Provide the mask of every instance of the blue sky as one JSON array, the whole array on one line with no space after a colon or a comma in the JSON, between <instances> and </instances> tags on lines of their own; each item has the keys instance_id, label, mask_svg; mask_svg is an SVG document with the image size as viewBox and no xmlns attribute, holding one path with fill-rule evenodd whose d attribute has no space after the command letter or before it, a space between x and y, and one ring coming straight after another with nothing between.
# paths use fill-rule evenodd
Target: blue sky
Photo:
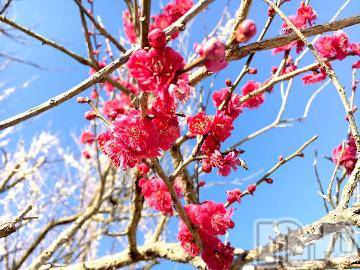
<instances>
[{"instance_id":1,"label":"blue sky","mask_svg":"<svg viewBox=\"0 0 360 270\"><path fill-rule=\"evenodd\" d=\"M323 182L327 183L332 171L332 164L321 156L329 155L332 149L346 137L347 123L344 119L344 111L335 88L330 83L318 96L312 106L307 120L302 123L296 123L294 127L275 129L241 146L246 152L243 156L251 169L247 172L240 170L226 178L211 174L200 178L210 182L243 179L260 171L265 171L275 164L279 155L288 155L316 133L320 138L305 150L305 158L294 160L273 174L274 184L260 186L254 197L246 197L241 205L237 205L234 217L237 226L230 233L230 240L234 245L244 248L251 248L253 244L253 226L256 219L277 219L285 217L292 217L304 224L319 218L324 212L321 199L317 193L318 189L312 166L314 149L318 149L320 173ZM18 87L27 80L35 78L28 88L20 89L0 105L0 116L1 120L34 106L70 88L88 76L88 69L61 53L49 47L40 45L37 41L27 38L28 45L18 44L2 37L0 50L37 63L52 70L40 70L24 65L12 64L0 72L0 81L7 83L4 88L12 86ZM29 27L49 38L55 40L81 55L87 56L77 8L72 1L56 1L34 0L32 1L16 1L11 14L17 22ZM86 107L77 104L74 98L64 104L29 121L19 127L12 137L14 142L21 138L26 140L43 130L48 130L58 135L63 144L76 151L70 133L80 134L86 122L83 117ZM281 100L279 86L275 86L274 92L266 97L265 104L257 110L244 112L237 121L233 136L227 144L229 145L273 121L279 108ZM95 9L110 32L116 35L122 31L121 16L124 6L122 1L109 0L105 1L95 0ZM190 32L190 44L201 41L204 37L204 29L212 29L216 22L213 18L220 18L227 1L215 1L192 25ZM284 117L299 117L302 113L309 97L321 85L303 86L301 79L295 79ZM258 74L244 79L240 86L249 79L264 81L268 76L272 67L280 62L281 56L273 56L269 50L256 55L252 65L258 69ZM327 22L344 2L339 0L325 1L314 1L310 2L318 13L317 23ZM333 64L333 66L348 93L351 88L351 66L354 58ZM214 89L223 88L225 78L235 79L245 60L244 59L235 63L231 63L227 69L219 74L214 83ZM223 185L205 189L202 198L223 201L227 190L235 187L230 185ZM261 1L255 1L250 13L250 18L255 19L260 30L266 18L266 5ZM339 18L355 15L360 8L360 3L356 0L352 0ZM285 4L284 11L287 15L295 13L300 1L293 0ZM351 40L359 42L359 26L353 26L345 30L349 35ZM279 34L281 21L276 19L267 35L268 38ZM299 66L304 66L315 60L309 53ZM240 189L244 189L261 175L244 182ZM232 0L229 9L236 10L239 1ZM153 1L153 11L158 10L161 1ZM202 84L208 92L210 79ZM355 103L360 100L356 98Z\"/></svg>"}]
</instances>

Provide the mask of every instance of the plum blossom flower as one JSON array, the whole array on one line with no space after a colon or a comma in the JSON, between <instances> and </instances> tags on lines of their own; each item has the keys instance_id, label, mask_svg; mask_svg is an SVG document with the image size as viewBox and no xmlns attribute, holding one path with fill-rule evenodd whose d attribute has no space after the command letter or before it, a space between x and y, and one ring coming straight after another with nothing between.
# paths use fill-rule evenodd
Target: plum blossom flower
<instances>
[{"instance_id":1,"label":"plum blossom flower","mask_svg":"<svg viewBox=\"0 0 360 270\"><path fill-rule=\"evenodd\" d=\"M188 122L189 130L193 135L203 135L207 134L210 130L212 122L212 120L211 116L206 115L204 112L200 112L195 115L191 117L188 118Z\"/></svg>"},{"instance_id":2,"label":"plum blossom flower","mask_svg":"<svg viewBox=\"0 0 360 270\"><path fill-rule=\"evenodd\" d=\"M145 200L149 205L151 207L159 211L164 215L173 215L172 200L171 195L162 179L155 177L151 179L143 178L139 180L139 185L144 196ZM179 181L177 179L174 183L175 190L178 197L182 197L182 189Z\"/></svg>"},{"instance_id":3,"label":"plum blossom flower","mask_svg":"<svg viewBox=\"0 0 360 270\"><path fill-rule=\"evenodd\" d=\"M224 112L217 112L213 119L211 127L211 132L214 137L218 140L222 142L226 140L231 135L231 131L234 129L233 124L233 119L225 114Z\"/></svg>"},{"instance_id":4,"label":"plum blossom flower","mask_svg":"<svg viewBox=\"0 0 360 270\"><path fill-rule=\"evenodd\" d=\"M301 78L303 82L304 85L313 84L319 82L320 82L326 79L327 75L326 71L322 68L320 68L320 71L314 71L313 73L305 75Z\"/></svg>"},{"instance_id":5,"label":"plum blossom flower","mask_svg":"<svg viewBox=\"0 0 360 270\"><path fill-rule=\"evenodd\" d=\"M317 17L317 15L313 8L309 5L305 5L305 3L301 2L300 6L297 11L296 15L292 15L288 16L288 19L299 29L303 29L307 27L308 26L312 26ZM274 49L273 52L275 54L285 51L289 50L294 47L296 47L296 52L299 53L303 50L305 44L301 41L295 41L288 44ZM282 29L284 33L288 33L292 32L291 28L284 22L282 26Z\"/></svg>"},{"instance_id":6,"label":"plum blossom flower","mask_svg":"<svg viewBox=\"0 0 360 270\"><path fill-rule=\"evenodd\" d=\"M163 30L169 26L177 20L187 12L194 4L192 0L176 0L174 1L169 3L165 6L160 14L153 16L152 15L153 22L150 26L150 30L157 28ZM171 36L174 40L178 35L178 33L176 33Z\"/></svg>"},{"instance_id":7,"label":"plum blossom flower","mask_svg":"<svg viewBox=\"0 0 360 270\"><path fill-rule=\"evenodd\" d=\"M102 150L113 162L117 166L122 165L124 170L128 167L133 168L136 164L140 163L142 159L157 157L159 153L159 133L154 123L150 120L141 117L140 112L136 110L130 110L127 115L119 115L109 127L107 131L98 137L98 142Z\"/></svg>"},{"instance_id":8,"label":"plum blossom flower","mask_svg":"<svg viewBox=\"0 0 360 270\"><path fill-rule=\"evenodd\" d=\"M233 189L235 190L230 190L226 192L227 194L227 202L230 204L234 204L232 203L236 202L240 203L241 199L242 192L238 189Z\"/></svg>"},{"instance_id":9,"label":"plum blossom flower","mask_svg":"<svg viewBox=\"0 0 360 270\"><path fill-rule=\"evenodd\" d=\"M227 176L231 173L231 169L236 170L237 170L237 167L241 165L241 161L238 157L238 152L236 151L232 151L226 155L224 157L219 150L216 150L212 153L206 158L202 160L203 165L203 169L205 166L205 168L209 166L218 168L218 175Z\"/></svg>"},{"instance_id":10,"label":"plum blossom flower","mask_svg":"<svg viewBox=\"0 0 360 270\"><path fill-rule=\"evenodd\" d=\"M178 76L176 84L171 84L169 88L169 92L171 95L182 103L186 103L190 97L191 93L194 92L195 88L190 85L189 84L189 77L188 73L184 73L179 76Z\"/></svg>"},{"instance_id":11,"label":"plum blossom flower","mask_svg":"<svg viewBox=\"0 0 360 270\"><path fill-rule=\"evenodd\" d=\"M207 242L202 253L201 257L207 265L209 270L226 270L230 269L232 263L234 258L234 248L230 246L230 243L224 244L216 237L209 237L206 242Z\"/></svg>"},{"instance_id":12,"label":"plum blossom flower","mask_svg":"<svg viewBox=\"0 0 360 270\"><path fill-rule=\"evenodd\" d=\"M230 244L225 245L216 237L219 235L224 235L228 229L231 229L235 226L231 218L234 209L226 209L222 203L216 203L212 201L207 201L202 204L190 204L185 206L185 210L190 220L198 229L199 234L204 247L202 255L203 260L206 262L209 269L219 270L222 269L228 269L233 259L233 248L230 247ZM183 222L180 221L179 226L178 239L185 252L191 256L198 255L200 251L195 242L190 232ZM210 258L215 256L217 258Z\"/></svg>"},{"instance_id":13,"label":"plum blossom flower","mask_svg":"<svg viewBox=\"0 0 360 270\"><path fill-rule=\"evenodd\" d=\"M123 12L122 20L123 20L124 31L126 36L130 43L135 44L137 40L136 31L135 33L134 25L131 18L131 14L130 14L129 10L127 10Z\"/></svg>"},{"instance_id":14,"label":"plum blossom flower","mask_svg":"<svg viewBox=\"0 0 360 270\"><path fill-rule=\"evenodd\" d=\"M341 31L337 31L331 36L324 36L320 38L319 39L315 44L315 47L321 56L325 58L331 58L333 57L337 59L342 60L348 55L349 43L349 39L346 33L340 30Z\"/></svg>"},{"instance_id":15,"label":"plum blossom flower","mask_svg":"<svg viewBox=\"0 0 360 270\"><path fill-rule=\"evenodd\" d=\"M165 32L158 28L154 28L148 35L148 39L150 46L156 49L161 49L165 47L166 45L166 37Z\"/></svg>"},{"instance_id":16,"label":"plum blossom flower","mask_svg":"<svg viewBox=\"0 0 360 270\"><path fill-rule=\"evenodd\" d=\"M240 103L240 97L237 93L233 93L227 105L223 110L226 115L231 117L232 119L236 119L242 111L242 107ZM229 89L228 88L224 88L220 90L213 93L212 98L214 105L217 109L221 104L226 98L229 93Z\"/></svg>"},{"instance_id":17,"label":"plum blossom flower","mask_svg":"<svg viewBox=\"0 0 360 270\"><path fill-rule=\"evenodd\" d=\"M350 135L349 135L348 139L344 144L344 150L342 144L338 145L337 147L333 149L332 154L332 158L334 163L337 164L339 161L339 165L345 168L348 174L352 174L351 173L355 167L358 158L357 157L357 153L356 146L354 138Z\"/></svg>"},{"instance_id":18,"label":"plum blossom flower","mask_svg":"<svg viewBox=\"0 0 360 270\"><path fill-rule=\"evenodd\" d=\"M211 135L213 134L209 134L206 138L201 148L201 151L205 154L209 155L215 151L216 150L220 149L220 141L215 138L215 137Z\"/></svg>"},{"instance_id":19,"label":"plum blossom flower","mask_svg":"<svg viewBox=\"0 0 360 270\"><path fill-rule=\"evenodd\" d=\"M175 114L176 109L176 105L173 98L169 94L165 94L164 97L158 96L155 100L152 105L151 110L150 110L154 117L153 122L156 126L158 130L159 134L159 147L163 150L168 150L175 141L180 135L180 129L178 120Z\"/></svg>"},{"instance_id":20,"label":"plum blossom flower","mask_svg":"<svg viewBox=\"0 0 360 270\"><path fill-rule=\"evenodd\" d=\"M91 144L93 143L95 139L94 134L90 131L83 131L85 132L81 132L83 133L81 134L79 139L80 143L85 144Z\"/></svg>"},{"instance_id":21,"label":"plum blossom flower","mask_svg":"<svg viewBox=\"0 0 360 270\"><path fill-rule=\"evenodd\" d=\"M262 92L261 94L255 95L255 96L250 98L243 103L243 106L246 107L251 108L249 109L258 108L264 101L264 95ZM241 88L242 92L243 96L244 96L253 92L258 89L261 85L259 82L257 82L250 80Z\"/></svg>"},{"instance_id":22,"label":"plum blossom flower","mask_svg":"<svg viewBox=\"0 0 360 270\"><path fill-rule=\"evenodd\" d=\"M103 114L107 116L109 119L113 120L120 114L124 114L132 107L131 102L131 101L128 95L127 95L122 92L119 93L121 94L117 94L113 99L110 99L104 102L102 109Z\"/></svg>"},{"instance_id":23,"label":"plum blossom flower","mask_svg":"<svg viewBox=\"0 0 360 270\"><path fill-rule=\"evenodd\" d=\"M176 72L184 67L184 60L180 54L169 47L166 47L162 49L151 49L148 51L144 50L138 50L132 54L128 62L128 67L131 74L138 82L139 86L143 91L150 92L157 94L167 91L170 84L174 80Z\"/></svg>"}]
</instances>

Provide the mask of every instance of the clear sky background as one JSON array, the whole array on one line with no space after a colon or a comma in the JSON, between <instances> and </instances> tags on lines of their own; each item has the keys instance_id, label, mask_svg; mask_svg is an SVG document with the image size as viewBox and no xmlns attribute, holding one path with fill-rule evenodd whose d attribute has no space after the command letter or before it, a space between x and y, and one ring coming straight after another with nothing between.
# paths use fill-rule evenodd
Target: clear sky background
<instances>
[{"instance_id":1,"label":"clear sky background","mask_svg":"<svg viewBox=\"0 0 360 270\"><path fill-rule=\"evenodd\" d=\"M225 191L236 187L244 189L275 164L280 153L285 156L294 151L313 135L319 135L319 139L304 151L306 158L293 160L275 173L273 185L262 185L253 197L246 197L240 205L235 205L236 209L234 216L236 227L230 231L229 238L232 244L245 249L253 247L254 243L253 231L256 220L263 219L277 220L286 217L295 219L302 224L311 222L323 215L324 211L313 171L314 149L318 149L319 157L320 176L324 184L330 179L333 165L321 156L330 154L332 149L347 137L347 123L344 119L344 110L334 87L330 83L316 98L310 110L308 118L302 123L295 123L294 127L274 129L241 146L246 152L242 157L251 169L247 172L240 170L226 178L220 177L215 174L206 175L200 178L210 183L218 181L229 182L237 179L243 184L236 186L227 184L205 188L201 199L213 199L217 201L225 201ZM0 91L13 86L18 88L17 92L0 104L0 116L1 120L34 106L70 88L88 76L88 69L58 51L27 38L28 45L22 45L1 37L0 50L34 62L51 70L41 70L31 67L14 63L0 72L0 81L6 83L0 87ZM79 54L87 56L77 7L72 1L18 0L10 14L15 21L31 28L49 38L58 41ZM83 114L87 108L78 104L73 99L19 126L12 137L14 143L21 139L29 142L31 137L43 130L48 130L58 135L63 145L78 151L70 134L79 135L86 124ZM279 84L271 95L267 95L265 102L259 109L251 111L247 110L237 119L232 137L225 145L230 145L258 129L270 123L275 119L281 100ZM190 31L190 50L194 42L200 42L218 21L228 1L216 1L195 20ZM118 36L122 33L121 14L125 7L120 0L95 0L96 14L101 16L104 24L110 32ZM304 86L298 77L294 82L284 117L301 117L309 97L321 84ZM269 50L256 55L252 65L258 69L258 74L244 79L242 85L249 79L263 81L269 76L272 66L279 65L282 55L273 56ZM327 23L342 4L343 0L311 0L311 4L318 13L317 23ZM230 65L215 78L213 91L224 87L225 78L235 79L245 61L244 59ZM351 87L351 65L355 58L353 58L332 65L349 94ZM267 17L267 8L263 1L255 1L249 15L261 29ZM360 1L352 0L339 18L343 18L357 14L360 9ZM284 12L288 15L295 13L300 1L293 0L284 5ZM359 25L345 29L351 40L359 42ZM281 21L277 18L267 34L268 38L279 34ZM312 62L314 59L309 53L301 63L300 67ZM231 11L236 10L239 1L231 0L229 6ZM162 5L161 1L153 1L154 13ZM167 269L176 265L167 263L165 266L157 266L156 269ZM209 91L210 79L203 83L205 91ZM21 84L31 79L31 84L22 90ZM185 269L184 265L177 268ZM355 102L359 101L357 96Z\"/></svg>"}]
</instances>

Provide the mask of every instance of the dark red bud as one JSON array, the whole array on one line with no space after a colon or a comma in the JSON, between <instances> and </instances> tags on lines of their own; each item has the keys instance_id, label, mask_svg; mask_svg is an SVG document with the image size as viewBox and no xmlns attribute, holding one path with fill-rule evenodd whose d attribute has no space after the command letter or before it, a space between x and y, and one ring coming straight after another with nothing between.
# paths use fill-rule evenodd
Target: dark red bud
<instances>
[{"instance_id":1,"label":"dark red bud","mask_svg":"<svg viewBox=\"0 0 360 270\"><path fill-rule=\"evenodd\" d=\"M253 195L253 194L256 190L256 185L252 185L254 184L250 185L249 185L247 189L249 193Z\"/></svg>"},{"instance_id":2,"label":"dark red bud","mask_svg":"<svg viewBox=\"0 0 360 270\"><path fill-rule=\"evenodd\" d=\"M96 114L94 111L86 111L84 116L86 120L91 120L95 119L97 115Z\"/></svg>"},{"instance_id":3,"label":"dark red bud","mask_svg":"<svg viewBox=\"0 0 360 270\"><path fill-rule=\"evenodd\" d=\"M273 183L273 179L269 178L267 178L265 179L266 183L271 184Z\"/></svg>"}]
</instances>

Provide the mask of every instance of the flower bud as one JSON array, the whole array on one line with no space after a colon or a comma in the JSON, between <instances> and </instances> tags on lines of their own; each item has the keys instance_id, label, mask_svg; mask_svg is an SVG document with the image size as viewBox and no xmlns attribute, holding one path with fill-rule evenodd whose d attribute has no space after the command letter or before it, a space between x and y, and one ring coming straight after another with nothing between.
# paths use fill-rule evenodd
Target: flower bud
<instances>
[{"instance_id":1,"label":"flower bud","mask_svg":"<svg viewBox=\"0 0 360 270\"><path fill-rule=\"evenodd\" d=\"M91 120L95 119L97 115L96 114L94 111L86 111L84 116L86 120Z\"/></svg>"},{"instance_id":2,"label":"flower bud","mask_svg":"<svg viewBox=\"0 0 360 270\"><path fill-rule=\"evenodd\" d=\"M81 104L86 103L88 102L88 98L84 97L77 97L77 102Z\"/></svg>"},{"instance_id":3,"label":"flower bud","mask_svg":"<svg viewBox=\"0 0 360 270\"><path fill-rule=\"evenodd\" d=\"M225 86L231 87L232 85L232 81L230 79L226 79L225 84L227 85Z\"/></svg>"},{"instance_id":4,"label":"flower bud","mask_svg":"<svg viewBox=\"0 0 360 270\"><path fill-rule=\"evenodd\" d=\"M215 38L210 38L205 44L201 46L201 52L200 54L206 58L208 60L223 61L225 58L225 45L219 40Z\"/></svg>"},{"instance_id":5,"label":"flower bud","mask_svg":"<svg viewBox=\"0 0 360 270\"><path fill-rule=\"evenodd\" d=\"M82 156L86 159L91 159L91 156L89 152L85 150L82 152Z\"/></svg>"},{"instance_id":6,"label":"flower bud","mask_svg":"<svg viewBox=\"0 0 360 270\"><path fill-rule=\"evenodd\" d=\"M208 173L210 173L212 171L212 167L209 163L205 162L202 163L202 168L203 172Z\"/></svg>"},{"instance_id":7,"label":"flower bud","mask_svg":"<svg viewBox=\"0 0 360 270\"><path fill-rule=\"evenodd\" d=\"M247 189L250 194L253 195L253 194L256 190L256 185L252 185L254 184L250 185L249 185Z\"/></svg>"},{"instance_id":8,"label":"flower bud","mask_svg":"<svg viewBox=\"0 0 360 270\"><path fill-rule=\"evenodd\" d=\"M198 187L202 187L207 183L203 180L200 180L198 184Z\"/></svg>"},{"instance_id":9,"label":"flower bud","mask_svg":"<svg viewBox=\"0 0 360 270\"><path fill-rule=\"evenodd\" d=\"M270 6L268 9L268 16L270 17L274 16L276 12L275 12L274 8Z\"/></svg>"},{"instance_id":10,"label":"flower bud","mask_svg":"<svg viewBox=\"0 0 360 270\"><path fill-rule=\"evenodd\" d=\"M149 43L153 48L158 49L164 48L166 45L166 36L164 32L161 29L157 28L156 28L149 33L148 38Z\"/></svg>"},{"instance_id":11,"label":"flower bud","mask_svg":"<svg viewBox=\"0 0 360 270\"><path fill-rule=\"evenodd\" d=\"M257 74L257 69L255 68L250 68L248 72L248 73L252 75Z\"/></svg>"},{"instance_id":12,"label":"flower bud","mask_svg":"<svg viewBox=\"0 0 360 270\"><path fill-rule=\"evenodd\" d=\"M235 33L235 37L237 41L237 42L241 43L246 42L252 38L256 33L256 31L257 31L255 22L249 19L247 19L241 23L238 27Z\"/></svg>"},{"instance_id":13,"label":"flower bud","mask_svg":"<svg viewBox=\"0 0 360 270\"><path fill-rule=\"evenodd\" d=\"M267 178L265 179L266 183L271 184L273 183L273 179L269 178Z\"/></svg>"}]
</instances>

